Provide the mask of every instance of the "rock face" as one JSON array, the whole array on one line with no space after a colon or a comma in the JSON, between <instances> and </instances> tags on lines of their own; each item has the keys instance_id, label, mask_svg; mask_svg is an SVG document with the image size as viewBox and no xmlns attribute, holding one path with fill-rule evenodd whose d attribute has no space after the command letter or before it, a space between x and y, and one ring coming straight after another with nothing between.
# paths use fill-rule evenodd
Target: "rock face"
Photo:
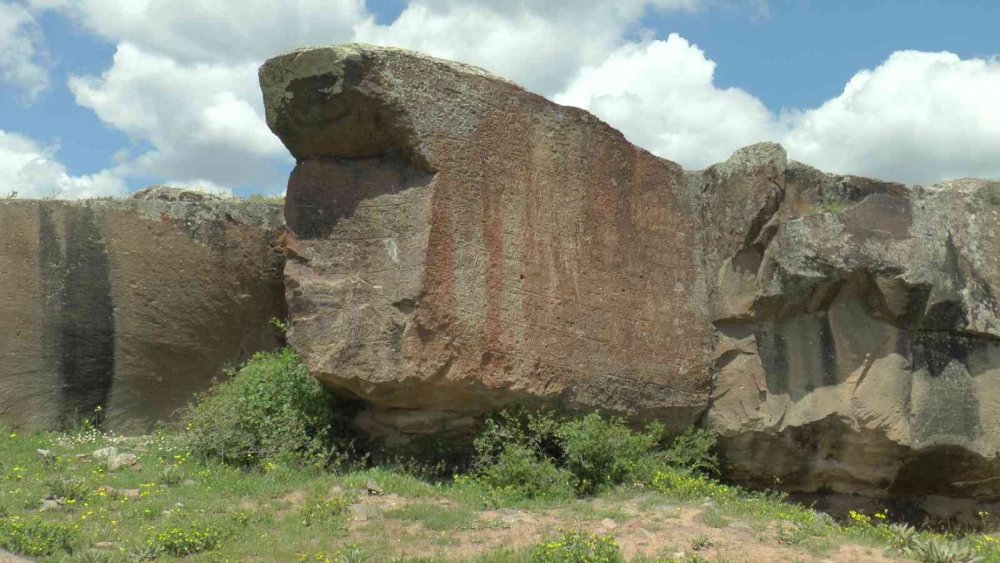
<instances>
[{"instance_id":1,"label":"rock face","mask_svg":"<svg viewBox=\"0 0 1000 563\"><path fill-rule=\"evenodd\" d=\"M280 340L268 320L285 314L282 278L283 256L276 248L283 225L280 207L261 203L207 201L202 203L134 200L70 202L0 200L0 290L6 297L0 303L0 422L16 428L56 428L79 416L101 418L106 428L118 431L143 430L157 420L167 419L199 390L204 390L225 364L238 362L256 351L276 346Z\"/></svg>"},{"instance_id":2,"label":"rock face","mask_svg":"<svg viewBox=\"0 0 1000 563\"><path fill-rule=\"evenodd\" d=\"M629 144L619 132L581 110L563 107L476 69L389 48L348 46L299 51L270 60L260 70L268 123L299 161L290 178L286 205L291 259L286 268L292 343L318 378L374 404L380 412L369 415L373 426L412 418L393 409L439 411L441 424L404 424L415 429L448 427L446 420L516 402L557 402L571 408L606 408L642 418L661 418L679 425L693 423L708 404L711 328L707 320L695 247L700 223L681 168Z\"/></svg>"},{"instance_id":3,"label":"rock face","mask_svg":"<svg viewBox=\"0 0 1000 563\"><path fill-rule=\"evenodd\" d=\"M400 443L415 435L473 427L477 414L513 402L558 404L568 408L599 408L680 426L698 419L721 435L731 477L749 485L772 486L776 476L789 490L847 492L899 497L938 494L1000 501L1000 301L1000 184L967 179L926 188L826 174L787 159L781 146L766 143L739 150L727 162L693 173L634 147L617 132L585 112L553 104L483 71L395 49L353 45L296 51L267 61L260 72L269 125L299 161L288 186L287 287L293 344L324 383L373 405L359 420L368 430Z\"/></svg>"},{"instance_id":4,"label":"rock face","mask_svg":"<svg viewBox=\"0 0 1000 563\"><path fill-rule=\"evenodd\" d=\"M712 320L718 330L716 379L707 425L720 433L735 480L765 487L777 476L788 489L803 491L831 491L895 497L938 495L1000 500L1000 402L996 397L1000 384L1000 182L961 180L924 188L826 174L792 161L786 165L773 159L785 168L782 180L770 187L759 181L751 193L776 192L778 205L754 202L758 219L750 224L742 246L728 252L715 277ZM729 162L692 179L713 193L742 192L718 174Z\"/></svg>"}]
</instances>

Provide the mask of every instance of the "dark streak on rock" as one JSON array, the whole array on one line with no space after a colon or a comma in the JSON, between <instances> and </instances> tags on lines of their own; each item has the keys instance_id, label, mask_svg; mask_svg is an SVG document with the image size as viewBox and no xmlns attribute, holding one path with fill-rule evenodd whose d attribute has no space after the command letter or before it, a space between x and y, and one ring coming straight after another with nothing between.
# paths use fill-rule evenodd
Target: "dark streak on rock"
<instances>
[{"instance_id":1,"label":"dark streak on rock","mask_svg":"<svg viewBox=\"0 0 1000 563\"><path fill-rule=\"evenodd\" d=\"M40 208L39 225L39 259L44 289L44 336L51 366L59 375L61 386L60 411L64 425L74 424L81 416L97 424L102 421L113 379L115 364L115 338L114 315L110 281L110 267L101 234L92 210L85 207L66 207L66 226L65 245L60 244L51 207L44 205Z\"/></svg>"}]
</instances>

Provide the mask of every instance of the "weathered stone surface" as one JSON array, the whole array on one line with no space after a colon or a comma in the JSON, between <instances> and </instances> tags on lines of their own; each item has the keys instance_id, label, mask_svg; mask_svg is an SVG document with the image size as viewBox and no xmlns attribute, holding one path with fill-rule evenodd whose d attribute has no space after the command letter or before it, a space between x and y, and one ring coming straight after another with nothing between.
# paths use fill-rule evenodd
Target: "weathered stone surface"
<instances>
[{"instance_id":1,"label":"weathered stone surface","mask_svg":"<svg viewBox=\"0 0 1000 563\"><path fill-rule=\"evenodd\" d=\"M422 409L463 417L514 402L550 401L572 408L602 408L681 425L695 421L708 400L711 346L696 248L699 220L681 168L630 144L615 130L581 110L563 107L476 69L390 48L344 46L297 51L268 61L260 70L268 122L299 162L291 176L286 202L290 260L286 269L292 343L320 379L384 409ZM371 417L369 421L411 420L395 412Z\"/></svg>"},{"instance_id":2,"label":"weathered stone surface","mask_svg":"<svg viewBox=\"0 0 1000 563\"><path fill-rule=\"evenodd\" d=\"M580 110L558 106L481 71L399 50L352 45L299 51L269 60L260 72L269 124L299 161L288 187L287 286L292 326L291 341L322 381L375 405L358 420L368 431L394 444L434 432L471 428L476 414L512 402L541 402L579 408L600 408L681 425L697 419L720 434L731 477L743 483L802 491L838 491L904 498L931 494L1000 500L1000 300L1000 183L971 179L926 188L825 173L788 160L782 147L768 142L739 150L726 162L692 173L629 145L617 132Z\"/></svg>"},{"instance_id":3,"label":"weathered stone surface","mask_svg":"<svg viewBox=\"0 0 1000 563\"><path fill-rule=\"evenodd\" d=\"M261 203L216 201L186 202L124 200L73 202L39 201L0 201L0 290L7 297L0 300L0 412L2 423L19 428L54 428L79 415L102 417L107 428L120 431L137 430L169 417L220 372L223 365L280 343L267 321L272 317L282 317L285 311L282 279L283 255L275 248L283 226L280 207Z\"/></svg>"},{"instance_id":4,"label":"weathered stone surface","mask_svg":"<svg viewBox=\"0 0 1000 563\"><path fill-rule=\"evenodd\" d=\"M151 186L136 192L131 195L132 199L147 201L192 201L197 202L218 200L223 199L218 196L200 191L162 186Z\"/></svg>"},{"instance_id":5,"label":"weathered stone surface","mask_svg":"<svg viewBox=\"0 0 1000 563\"><path fill-rule=\"evenodd\" d=\"M964 180L923 188L827 174L791 161L777 184L761 179L748 195L777 193L777 205L756 206L766 212L746 230L748 245L721 253L730 257L708 275L714 280L712 321L718 329L716 379L706 424L723 435L723 446L734 479L757 486L769 486L777 476L788 490L840 492L902 497L937 495L1000 499L1000 403L994 398L1000 375L1000 304L996 297L1000 282L1000 183ZM701 176L709 192L732 191L709 170Z\"/></svg>"}]
</instances>

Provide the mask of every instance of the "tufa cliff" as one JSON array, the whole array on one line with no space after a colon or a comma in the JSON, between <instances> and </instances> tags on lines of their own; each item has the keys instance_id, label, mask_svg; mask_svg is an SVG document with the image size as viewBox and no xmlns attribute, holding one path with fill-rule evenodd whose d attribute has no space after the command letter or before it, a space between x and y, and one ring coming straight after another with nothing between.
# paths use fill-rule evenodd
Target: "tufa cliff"
<instances>
[{"instance_id":1,"label":"tufa cliff","mask_svg":"<svg viewBox=\"0 0 1000 563\"><path fill-rule=\"evenodd\" d=\"M732 478L749 485L770 486L777 477L789 491L851 491L892 498L938 494L1000 501L1000 399L1000 183L967 179L924 188L825 173L793 161L775 144L753 145L705 171L688 172L629 143L620 133L582 110L559 106L481 70L396 49L351 45L300 50L271 59L259 70L269 125L297 159L285 200L288 225L286 281L292 344L326 385L370 404L358 423L395 445L432 433L464 431L486 410L514 403L604 410L679 427L699 421L719 433Z\"/></svg>"},{"instance_id":2,"label":"tufa cliff","mask_svg":"<svg viewBox=\"0 0 1000 563\"><path fill-rule=\"evenodd\" d=\"M257 351L280 345L280 337L269 324L269 318L285 316L282 276L284 257L276 248L283 226L280 205L218 200L188 191L155 189L138 193L136 199L74 202L46 201L0 201L0 256L5 267L0 270L0 348L0 422L15 428L58 428L84 417L95 419L105 428L122 432L144 430L186 405L196 391L205 390L226 364L236 364Z\"/></svg>"}]
</instances>

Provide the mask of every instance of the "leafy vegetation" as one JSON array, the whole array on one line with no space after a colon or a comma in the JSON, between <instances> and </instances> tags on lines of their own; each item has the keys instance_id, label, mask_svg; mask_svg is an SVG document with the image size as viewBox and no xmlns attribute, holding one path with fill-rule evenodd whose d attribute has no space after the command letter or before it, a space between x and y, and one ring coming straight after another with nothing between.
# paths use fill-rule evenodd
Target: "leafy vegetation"
<instances>
[{"instance_id":1,"label":"leafy vegetation","mask_svg":"<svg viewBox=\"0 0 1000 563\"><path fill-rule=\"evenodd\" d=\"M820 205L824 212L831 213L839 213L845 210L847 206L845 201L838 199L833 199L825 201Z\"/></svg>"},{"instance_id":2,"label":"leafy vegetation","mask_svg":"<svg viewBox=\"0 0 1000 563\"><path fill-rule=\"evenodd\" d=\"M565 533L561 539L543 543L535 547L532 553L532 560L538 563L575 563L582 562L605 563L615 563L624 561L618 545L612 536L599 536L591 533L570 531Z\"/></svg>"},{"instance_id":3,"label":"leafy vegetation","mask_svg":"<svg viewBox=\"0 0 1000 563\"><path fill-rule=\"evenodd\" d=\"M295 352L287 348L277 352L257 354L230 379L218 385L186 411L183 417L186 429L185 436L191 454L203 459L216 459L233 466L252 467L269 460L285 463L294 462L324 465L341 460L349 444L338 435L335 426L339 420L332 396L318 381L311 377Z\"/></svg>"},{"instance_id":4,"label":"leafy vegetation","mask_svg":"<svg viewBox=\"0 0 1000 563\"><path fill-rule=\"evenodd\" d=\"M575 419L522 411L498 413L484 424L469 471L444 480L421 464L402 461L371 467L371 457L345 458L351 442L326 392L308 377L294 353L285 351L259 355L185 413L185 430L134 438L107 435L88 424L64 434L0 435L0 549L47 561L235 560L338 561L400 560L420 555L423 560L459 559L481 561L722 561L727 538L743 528L754 531L743 539L789 550L789 559L824 558L846 545L920 561L1000 561L1000 546L992 534L936 533L890 522L887 513L853 513L843 522L793 503L777 492L751 492L719 482L713 435L695 429L670 438L658 424L635 430L620 419L591 414ZM111 447L139 455L138 464L111 473L94 452ZM645 538L672 538L653 552L636 552L636 542L621 537L641 524ZM675 530L681 521L694 524L685 535Z\"/></svg>"},{"instance_id":5,"label":"leafy vegetation","mask_svg":"<svg viewBox=\"0 0 1000 563\"><path fill-rule=\"evenodd\" d=\"M621 484L648 482L658 468L673 467L696 474L716 474L718 470L714 436L703 430L691 429L677 437L666 447L664 427L656 422L639 431L634 431L619 417L606 418L594 412L581 418L558 419L550 413L532 413L504 411L487 420L484 430L476 441L476 478L490 488L525 498L565 498L572 490L581 495L591 495Z\"/></svg>"},{"instance_id":6,"label":"leafy vegetation","mask_svg":"<svg viewBox=\"0 0 1000 563\"><path fill-rule=\"evenodd\" d=\"M51 522L38 517L27 518L19 515L4 515L0 520L0 548L23 555L36 557L53 555L59 553L72 553L78 539L71 526L60 522Z\"/></svg>"}]
</instances>

